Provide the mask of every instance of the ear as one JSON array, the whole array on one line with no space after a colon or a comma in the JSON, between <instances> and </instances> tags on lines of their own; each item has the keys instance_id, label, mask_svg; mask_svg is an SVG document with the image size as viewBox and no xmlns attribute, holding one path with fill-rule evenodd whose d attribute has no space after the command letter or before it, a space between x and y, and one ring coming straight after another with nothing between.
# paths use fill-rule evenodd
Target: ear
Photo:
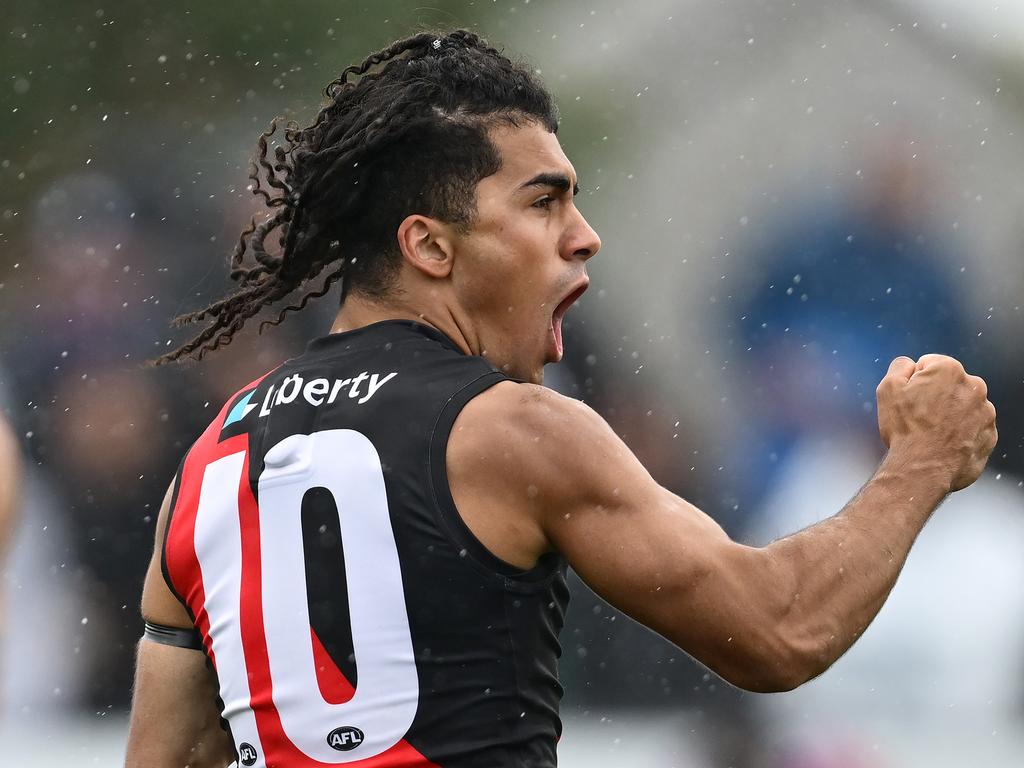
<instances>
[{"instance_id":1,"label":"ear","mask_svg":"<svg viewBox=\"0 0 1024 768\"><path fill-rule=\"evenodd\" d=\"M398 228L397 239L404 261L419 272L428 277L439 279L447 277L451 272L453 264L453 251L449 226L438 220L415 213L405 218Z\"/></svg>"}]
</instances>

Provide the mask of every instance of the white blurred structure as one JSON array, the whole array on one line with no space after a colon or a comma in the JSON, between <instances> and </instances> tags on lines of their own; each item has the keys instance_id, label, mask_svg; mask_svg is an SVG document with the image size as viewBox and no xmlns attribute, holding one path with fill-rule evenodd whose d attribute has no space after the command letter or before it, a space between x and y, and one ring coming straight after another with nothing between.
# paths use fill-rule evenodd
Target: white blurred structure
<instances>
[{"instance_id":1,"label":"white blurred structure","mask_svg":"<svg viewBox=\"0 0 1024 768\"><path fill-rule=\"evenodd\" d=\"M44 723L51 718L68 717L79 703L85 667L92 651L86 630L90 610L84 585L77 581L77 567L68 538L65 521L58 513L58 501L35 473L28 472L19 523L12 537L12 546L0 575L5 596L4 630L0 654L0 723L10 726L13 732L0 742L6 747L17 742L17 732L27 723Z\"/></svg>"},{"instance_id":2,"label":"white blurred structure","mask_svg":"<svg viewBox=\"0 0 1024 768\"><path fill-rule=\"evenodd\" d=\"M767 734L772 734L775 749L808 756L795 764L812 768L821 766L978 764L993 767L1018 765L1024 742L1021 719L1024 689L1024 493L1016 479L985 474L974 486L952 495L935 514L919 538L896 585L877 618L847 654L820 678L788 694L757 698ZM811 525L845 504L872 473L878 458L873 445L820 436L806 441L793 453L763 511L758 544ZM808 755L840 752L843 745L872 755L870 762L815 762Z\"/></svg>"}]
</instances>

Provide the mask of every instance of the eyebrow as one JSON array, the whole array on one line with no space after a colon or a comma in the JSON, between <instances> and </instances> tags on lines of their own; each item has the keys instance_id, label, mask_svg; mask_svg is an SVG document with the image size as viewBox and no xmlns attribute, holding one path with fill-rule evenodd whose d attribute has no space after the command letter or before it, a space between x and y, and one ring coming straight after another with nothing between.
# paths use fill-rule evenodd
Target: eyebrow
<instances>
[{"instance_id":1,"label":"eyebrow","mask_svg":"<svg viewBox=\"0 0 1024 768\"><path fill-rule=\"evenodd\" d=\"M579 194L579 184L573 185L567 175L555 172L542 172L521 185L520 189L524 189L532 187L550 187L558 190L562 192L568 192L571 187L573 195Z\"/></svg>"}]
</instances>

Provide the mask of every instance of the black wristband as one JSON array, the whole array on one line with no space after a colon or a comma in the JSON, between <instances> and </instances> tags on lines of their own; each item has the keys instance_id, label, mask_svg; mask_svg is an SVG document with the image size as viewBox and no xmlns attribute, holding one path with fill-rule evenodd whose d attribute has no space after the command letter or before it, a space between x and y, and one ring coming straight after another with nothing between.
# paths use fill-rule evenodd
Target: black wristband
<instances>
[{"instance_id":1,"label":"black wristband","mask_svg":"<svg viewBox=\"0 0 1024 768\"><path fill-rule=\"evenodd\" d=\"M151 623L147 621L144 624L144 638L154 642L170 646L196 650L204 650L204 648L200 634L195 628L180 628Z\"/></svg>"}]
</instances>

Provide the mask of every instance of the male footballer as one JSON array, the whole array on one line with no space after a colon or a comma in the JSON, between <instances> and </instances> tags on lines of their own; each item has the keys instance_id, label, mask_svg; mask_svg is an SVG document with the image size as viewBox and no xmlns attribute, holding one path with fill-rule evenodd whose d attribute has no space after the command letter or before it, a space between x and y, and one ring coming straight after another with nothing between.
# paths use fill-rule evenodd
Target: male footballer
<instances>
[{"instance_id":1,"label":"male footballer","mask_svg":"<svg viewBox=\"0 0 1024 768\"><path fill-rule=\"evenodd\" d=\"M275 323L340 282L343 303L329 334L310 341L305 352L238 390L186 454L163 503L142 602L145 631L140 647L126 765L130 768L252 766L303 768L348 764L376 768L554 767L560 729L557 663L569 565L604 599L661 634L736 686L763 692L789 690L825 671L861 634L882 606L918 533L944 497L978 478L996 441L995 414L983 381L946 356L894 359L877 392L880 433L889 451L856 498L830 519L759 549L734 543L708 515L658 485L603 419L585 405L542 387L543 366L563 357L563 315L588 287L587 266L601 242L574 203L578 179L556 136L557 116L551 97L533 74L467 31L409 36L347 69L326 90L327 102L309 128L288 124L280 147L267 147L273 128L261 137L252 179L269 212L244 231L231 263L237 291L184 319L209 322L205 330L161 362L201 356L225 344L260 311L294 297L274 318Z\"/></svg>"}]
</instances>

